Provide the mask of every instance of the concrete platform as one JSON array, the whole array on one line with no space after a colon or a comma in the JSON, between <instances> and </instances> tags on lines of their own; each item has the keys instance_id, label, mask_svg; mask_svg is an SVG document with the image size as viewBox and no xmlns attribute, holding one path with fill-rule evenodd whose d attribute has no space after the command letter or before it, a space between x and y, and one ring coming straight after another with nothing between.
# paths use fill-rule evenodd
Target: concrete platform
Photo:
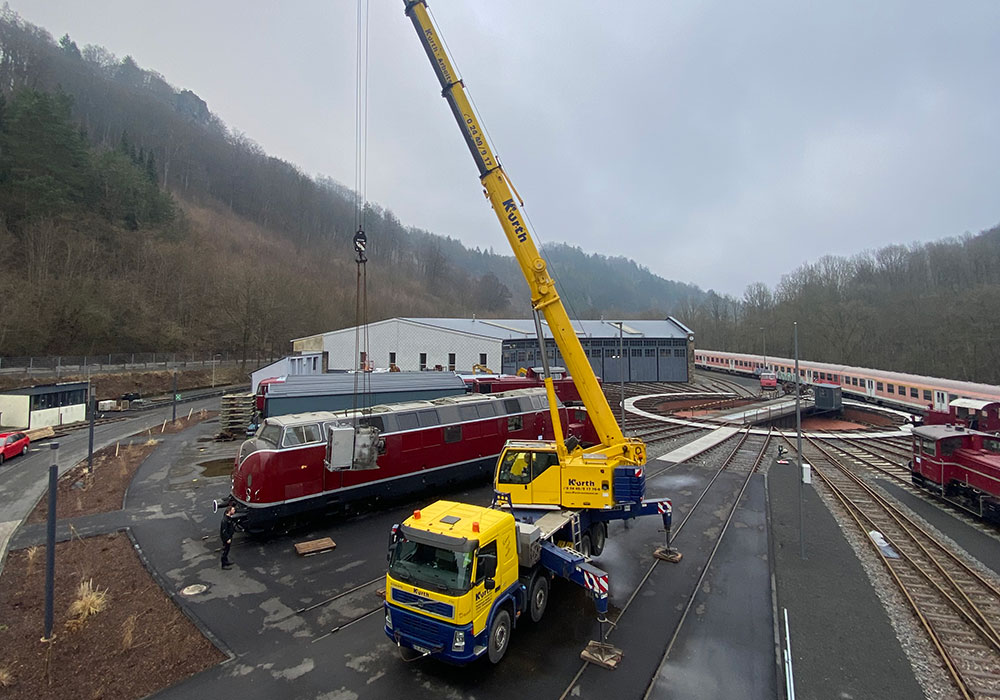
<instances>
[{"instance_id":1,"label":"concrete platform","mask_svg":"<svg viewBox=\"0 0 1000 700\"><path fill-rule=\"evenodd\" d=\"M776 419L795 414L795 401L794 397L790 399L785 398L771 400L753 408L729 413L719 416L715 419L720 422L733 423L741 425L754 424L771 421ZM801 410L805 412L814 405L813 399L804 397L800 399Z\"/></svg>"},{"instance_id":2,"label":"concrete platform","mask_svg":"<svg viewBox=\"0 0 1000 700\"><path fill-rule=\"evenodd\" d=\"M799 522L799 483L796 465L773 463L768 474L768 486L775 570L777 608L780 619L787 608L791 638L796 697L800 700L839 698L920 698L924 696L887 615L866 574L831 513L810 485L803 487L802 511L804 527L805 558L800 557Z\"/></svg>"},{"instance_id":3,"label":"concrete platform","mask_svg":"<svg viewBox=\"0 0 1000 700\"><path fill-rule=\"evenodd\" d=\"M657 460L675 463L681 463L693 458L725 441L740 431L740 428L732 427L719 427L709 433L657 458Z\"/></svg>"}]
</instances>

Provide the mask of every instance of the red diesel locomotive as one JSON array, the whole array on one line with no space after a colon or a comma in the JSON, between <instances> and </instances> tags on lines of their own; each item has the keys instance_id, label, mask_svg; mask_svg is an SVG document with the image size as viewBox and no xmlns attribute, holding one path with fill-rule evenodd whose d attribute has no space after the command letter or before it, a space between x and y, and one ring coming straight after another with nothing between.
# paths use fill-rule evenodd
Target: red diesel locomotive
<instances>
[{"instance_id":1,"label":"red diesel locomotive","mask_svg":"<svg viewBox=\"0 0 1000 700\"><path fill-rule=\"evenodd\" d=\"M315 412L267 418L254 437L243 443L235 460L231 493L241 525L250 532L266 530L278 520L318 511L344 511L361 504L392 500L426 490L444 488L481 477L484 483L492 478L496 461L507 439L554 439L545 389L525 389L494 394L475 394L374 407L370 413L357 414L360 423L377 429L375 468L331 467L327 436L354 423L355 412ZM582 407L558 407L565 436L574 436L584 445L596 443L596 434Z\"/></svg>"},{"instance_id":2,"label":"red diesel locomotive","mask_svg":"<svg viewBox=\"0 0 1000 700\"><path fill-rule=\"evenodd\" d=\"M1000 439L997 435L963 428L959 425L924 425L913 429L911 477L914 484L923 487L987 520L1000 524Z\"/></svg>"}]
</instances>

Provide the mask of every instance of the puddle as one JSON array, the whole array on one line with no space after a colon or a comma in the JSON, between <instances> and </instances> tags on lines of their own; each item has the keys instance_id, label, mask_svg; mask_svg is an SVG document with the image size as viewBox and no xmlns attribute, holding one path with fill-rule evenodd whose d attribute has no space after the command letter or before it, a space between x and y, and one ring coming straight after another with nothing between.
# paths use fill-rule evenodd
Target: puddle
<instances>
[{"instance_id":1,"label":"puddle","mask_svg":"<svg viewBox=\"0 0 1000 700\"><path fill-rule=\"evenodd\" d=\"M205 478L224 476L228 476L232 474L233 470L233 458L221 458L197 463L202 469L201 476Z\"/></svg>"}]
</instances>

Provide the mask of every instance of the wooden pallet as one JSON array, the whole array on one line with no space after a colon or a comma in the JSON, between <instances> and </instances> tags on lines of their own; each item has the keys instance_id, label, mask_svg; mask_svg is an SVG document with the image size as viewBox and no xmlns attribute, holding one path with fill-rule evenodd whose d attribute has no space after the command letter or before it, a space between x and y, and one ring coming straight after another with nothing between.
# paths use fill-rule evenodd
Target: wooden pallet
<instances>
[{"instance_id":1,"label":"wooden pallet","mask_svg":"<svg viewBox=\"0 0 1000 700\"><path fill-rule=\"evenodd\" d=\"M297 553L301 556L307 556L335 549L336 544L329 536L315 540L297 543L294 545Z\"/></svg>"}]
</instances>

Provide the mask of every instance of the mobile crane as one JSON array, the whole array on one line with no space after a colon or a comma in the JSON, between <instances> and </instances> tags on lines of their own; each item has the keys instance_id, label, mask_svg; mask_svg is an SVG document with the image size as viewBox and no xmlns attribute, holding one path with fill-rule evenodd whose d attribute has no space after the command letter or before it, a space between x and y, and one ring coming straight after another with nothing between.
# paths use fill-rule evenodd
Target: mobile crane
<instances>
[{"instance_id":1,"label":"mobile crane","mask_svg":"<svg viewBox=\"0 0 1000 700\"><path fill-rule=\"evenodd\" d=\"M525 611L533 622L541 619L547 605L550 579L556 575L586 588L593 596L601 625L601 642L590 642L582 657L613 669L621 659L621 651L605 643L610 576L589 561L604 549L608 522L648 515L661 516L668 545L657 550L657 556L674 562L680 557L669 548L671 505L669 499L645 500L645 444L640 440L623 436L518 206L523 204L490 147L459 77L429 16L425 0L404 0L406 15L411 19L477 167L484 192L501 224L530 289L536 331L542 350L544 381L556 440L507 441L495 471L493 508L438 500L393 528L389 547L385 605L385 632L400 647L461 665L485 655L495 664L504 656L512 629ZM558 404L544 346L543 315L599 437L599 444L585 449L572 439L564 440L558 414Z\"/></svg>"}]
</instances>

